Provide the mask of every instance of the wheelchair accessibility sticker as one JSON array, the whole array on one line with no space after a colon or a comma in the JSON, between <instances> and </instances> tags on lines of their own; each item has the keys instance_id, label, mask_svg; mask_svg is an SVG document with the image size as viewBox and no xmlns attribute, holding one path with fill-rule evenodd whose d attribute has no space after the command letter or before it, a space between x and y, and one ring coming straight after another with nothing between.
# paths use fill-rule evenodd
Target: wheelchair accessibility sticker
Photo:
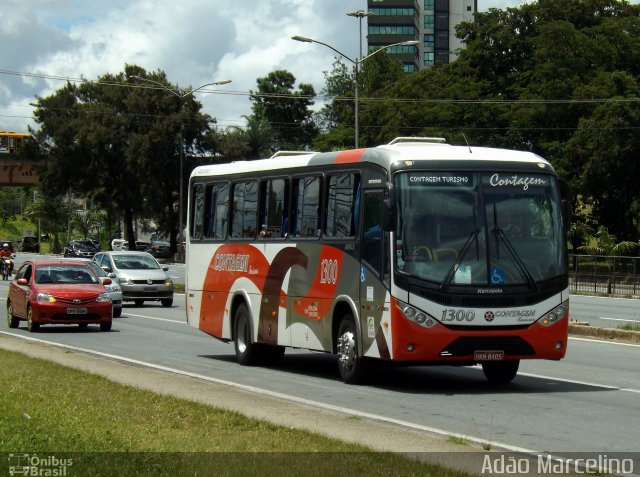
<instances>
[{"instance_id":1,"label":"wheelchair accessibility sticker","mask_svg":"<svg viewBox=\"0 0 640 477\"><path fill-rule=\"evenodd\" d=\"M493 285L501 285L505 283L505 273L503 269L493 268L492 268L490 272L490 283Z\"/></svg>"}]
</instances>

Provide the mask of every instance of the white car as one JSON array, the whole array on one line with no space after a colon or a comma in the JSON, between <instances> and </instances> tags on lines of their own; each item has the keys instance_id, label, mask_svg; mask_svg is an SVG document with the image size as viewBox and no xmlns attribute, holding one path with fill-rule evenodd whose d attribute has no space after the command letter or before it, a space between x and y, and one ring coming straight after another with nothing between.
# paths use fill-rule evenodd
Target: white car
<instances>
[{"instance_id":1,"label":"white car","mask_svg":"<svg viewBox=\"0 0 640 477\"><path fill-rule=\"evenodd\" d=\"M132 301L138 306L142 306L145 301L160 301L163 307L170 307L173 303L173 282L166 273L168 267L160 265L156 259L149 253L133 251L98 252L93 259L103 270L119 284L122 290L122 301Z\"/></svg>"},{"instance_id":2,"label":"white car","mask_svg":"<svg viewBox=\"0 0 640 477\"><path fill-rule=\"evenodd\" d=\"M128 241L127 241L123 239L113 239L111 243L111 249L114 251L120 251L127 250L128 248Z\"/></svg>"}]
</instances>

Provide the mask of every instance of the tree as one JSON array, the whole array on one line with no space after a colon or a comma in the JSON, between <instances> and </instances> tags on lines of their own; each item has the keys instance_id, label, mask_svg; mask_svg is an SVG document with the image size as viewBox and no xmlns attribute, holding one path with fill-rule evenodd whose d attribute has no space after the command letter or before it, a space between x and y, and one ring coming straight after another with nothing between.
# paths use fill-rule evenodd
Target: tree
<instances>
[{"instance_id":1,"label":"tree","mask_svg":"<svg viewBox=\"0 0 640 477\"><path fill-rule=\"evenodd\" d=\"M84 82L78 85L69 83L47 98L39 98L34 117L41 128L37 135L40 152L46 159L41 175L43 191L52 197L70 190L85 195L108 211L118 210L124 219L126 235L131 247L135 247L134 216L145 216L155 219L159 226L169 233L173 251L177 248L177 237L179 220L177 202L180 185L180 157L183 150L185 169L188 173L191 154L200 150L212 119L200 112L201 104L195 100L189 89L181 89L170 84L163 72L148 73L138 66L126 65L125 71L114 75L106 74L94 82ZM141 77L164 86L148 87L151 83L141 82ZM182 179L189 178L186 172Z\"/></svg>"},{"instance_id":2,"label":"tree","mask_svg":"<svg viewBox=\"0 0 640 477\"><path fill-rule=\"evenodd\" d=\"M49 196L45 195L41 195L38 200L28 205L25 209L25 215L35 222L40 218L43 229L53 234L54 239L52 253L57 254L62 253L62 248L59 237L59 231L65 228L69 218L70 210L68 201L66 195Z\"/></svg>"},{"instance_id":3,"label":"tree","mask_svg":"<svg viewBox=\"0 0 640 477\"><path fill-rule=\"evenodd\" d=\"M100 210L90 209L82 212L73 211L70 218L72 226L80 231L85 239L90 235L91 231L99 228L103 221L104 215Z\"/></svg>"},{"instance_id":4,"label":"tree","mask_svg":"<svg viewBox=\"0 0 640 477\"><path fill-rule=\"evenodd\" d=\"M452 142L488 145L533 151L550 160L560 175L570 183L574 204L585 203L599 222L624 240L636 240L640 232L640 189L632 182L639 174L636 158L640 156L640 144L634 131L638 123L638 99L640 91L640 7L620 0L541 0L517 7L476 13L474 22L460 24L456 33L466 44L456 61L404 76L384 89L377 99L362 110L362 121L366 126L368 144L381 144L398 135L442 135Z\"/></svg>"},{"instance_id":5,"label":"tree","mask_svg":"<svg viewBox=\"0 0 640 477\"><path fill-rule=\"evenodd\" d=\"M273 142L270 146L271 151L286 149L304 149L309 147L317 132L316 126L312 120L312 112L310 108L314 103L315 92L312 85L301 83L298 90L294 90L295 78L290 72L283 70L276 70L257 80L258 90L251 92L252 108L253 113L251 121L256 121L260 125L262 120L268 122L274 134Z\"/></svg>"}]
</instances>

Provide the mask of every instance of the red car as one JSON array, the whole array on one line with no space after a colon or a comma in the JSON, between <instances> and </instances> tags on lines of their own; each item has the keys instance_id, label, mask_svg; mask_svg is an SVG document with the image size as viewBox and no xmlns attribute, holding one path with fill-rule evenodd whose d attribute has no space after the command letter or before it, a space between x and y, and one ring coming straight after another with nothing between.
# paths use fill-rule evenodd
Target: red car
<instances>
[{"instance_id":1,"label":"red car","mask_svg":"<svg viewBox=\"0 0 640 477\"><path fill-rule=\"evenodd\" d=\"M10 285L7 300L7 309L8 327L18 328L20 320L26 320L29 332L37 331L42 324L78 324L82 329L89 324L99 324L102 331L110 331L112 324L112 302L104 286L112 283L109 277L98 278L85 262L66 259L64 260L35 260L27 261L21 266Z\"/></svg>"}]
</instances>

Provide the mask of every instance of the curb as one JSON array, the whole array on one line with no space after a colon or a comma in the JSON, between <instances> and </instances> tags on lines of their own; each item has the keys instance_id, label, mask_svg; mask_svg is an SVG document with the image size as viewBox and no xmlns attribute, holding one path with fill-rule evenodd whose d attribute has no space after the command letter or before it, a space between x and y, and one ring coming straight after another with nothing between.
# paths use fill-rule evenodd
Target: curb
<instances>
[{"instance_id":1,"label":"curb","mask_svg":"<svg viewBox=\"0 0 640 477\"><path fill-rule=\"evenodd\" d=\"M573 336L588 337L609 341L614 340L634 344L640 344L640 331L634 331L611 328L603 328L593 327L588 324L580 322L569 323L568 327L569 335Z\"/></svg>"}]
</instances>

